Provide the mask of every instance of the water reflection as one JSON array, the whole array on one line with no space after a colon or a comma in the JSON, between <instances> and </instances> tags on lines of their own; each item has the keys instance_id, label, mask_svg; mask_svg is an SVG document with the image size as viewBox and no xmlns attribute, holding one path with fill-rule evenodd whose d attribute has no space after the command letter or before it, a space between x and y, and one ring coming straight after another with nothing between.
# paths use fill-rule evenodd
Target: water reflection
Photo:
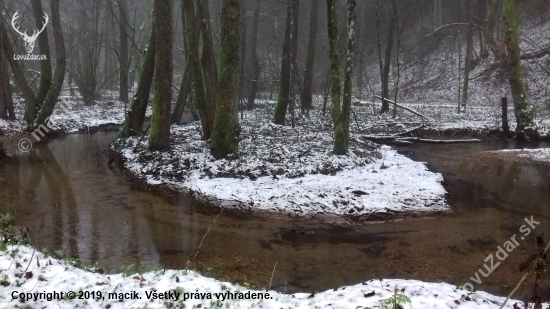
<instances>
[{"instance_id":1,"label":"water reflection","mask_svg":"<svg viewBox=\"0 0 550 309\"><path fill-rule=\"evenodd\" d=\"M546 165L509 163L463 156L473 152L501 147L495 145L423 146L409 150L414 159L428 161L432 169L444 173L456 212L438 218L416 219L351 227L339 227L292 219L257 218L246 214L224 211L204 240L196 261L197 269L240 283L247 282L263 287L268 285L274 265L278 262L273 284L278 290L297 291L322 290L373 278L406 278L463 284L483 265L485 257L518 231L524 217L534 215L538 222L550 222L550 168ZM116 271L123 265L133 264L158 268L184 268L193 257L212 221L219 214L219 209L210 208L182 195L164 196L145 191L133 189L117 169L109 170L104 152L117 133L70 136L35 146L31 152L19 156L0 169L4 181L0 185L1 198L0 211L14 212L18 224L28 226L35 245L65 252L88 261L98 261ZM476 287L503 295L515 285L521 276L516 267L532 250L535 235L529 235L497 270ZM537 233L549 228L542 223Z\"/></svg>"}]
</instances>

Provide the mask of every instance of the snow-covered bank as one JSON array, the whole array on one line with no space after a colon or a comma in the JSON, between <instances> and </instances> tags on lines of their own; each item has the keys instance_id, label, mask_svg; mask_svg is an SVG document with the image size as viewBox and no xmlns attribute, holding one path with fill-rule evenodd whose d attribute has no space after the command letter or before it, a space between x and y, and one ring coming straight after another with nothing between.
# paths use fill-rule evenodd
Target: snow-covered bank
<instances>
[{"instance_id":1,"label":"snow-covered bank","mask_svg":"<svg viewBox=\"0 0 550 309\"><path fill-rule=\"evenodd\" d=\"M271 108L267 106L246 113L242 126L239 158L232 160L216 160L209 154L209 144L200 138L200 124L196 122L186 126L172 126L172 150L163 153L146 151L147 142L136 137L115 142L111 148L122 155L124 167L137 177L146 180L149 185L166 185L172 189L185 192L195 192L200 195L213 198L225 207L306 217L332 215L362 219L374 214L378 215L402 213L429 213L450 210L445 198L446 192L442 185L443 179L441 175L429 171L424 163L413 161L388 147L362 141L357 134L352 134L349 156L335 156L331 154L332 140L329 123L330 117L324 117L314 113L311 117L297 119L296 127L273 125L270 120Z\"/></svg>"},{"instance_id":2,"label":"snow-covered bank","mask_svg":"<svg viewBox=\"0 0 550 309\"><path fill-rule=\"evenodd\" d=\"M86 106L78 96L72 96L64 95L59 98L53 113L49 119L47 126L40 126L34 130L30 131L24 118L24 102L19 98L15 96L15 108L16 120L6 120L0 119L0 140L2 143L2 149L10 153L19 151L26 152L30 150L34 144L50 137L78 133L91 133L118 130L124 122L124 109L130 107L122 102L115 100L110 101L102 100L91 106ZM151 107L148 107L146 116L150 116L152 111Z\"/></svg>"},{"instance_id":3,"label":"snow-covered bank","mask_svg":"<svg viewBox=\"0 0 550 309\"><path fill-rule=\"evenodd\" d=\"M72 266L69 262L59 260L42 254L25 245L9 245L6 251L0 251L0 308L125 308L306 308L383 308L382 304L394 295L395 288L399 298L409 300L411 303L403 304L404 308L430 309L455 308L497 309L505 299L480 291L470 293L455 286L444 283L429 283L413 280L373 280L352 286L340 287L312 295L308 293L284 294L275 291L259 290L254 291L241 286L205 277L192 271L182 270L164 270L126 276L122 274L102 274L104 270L86 271ZM167 291L171 299L152 299ZM512 308L517 301L509 301L504 308ZM252 296L265 298L263 299L240 299ZM120 295L133 299L119 300ZM54 292L63 293L63 295L45 294ZM51 299L57 296L62 299Z\"/></svg>"},{"instance_id":4,"label":"snow-covered bank","mask_svg":"<svg viewBox=\"0 0 550 309\"><path fill-rule=\"evenodd\" d=\"M61 96L55 108L48 125L49 130L67 133L75 133L81 131L88 131L103 125L112 124L121 125L124 121L124 103L117 101L102 101L92 106L87 106L77 97L65 96ZM27 126L23 118L24 110L24 104L20 100L16 100L15 109L17 120L0 120L0 127L6 135L23 132ZM148 111L149 115L151 111L149 107Z\"/></svg>"}]
</instances>

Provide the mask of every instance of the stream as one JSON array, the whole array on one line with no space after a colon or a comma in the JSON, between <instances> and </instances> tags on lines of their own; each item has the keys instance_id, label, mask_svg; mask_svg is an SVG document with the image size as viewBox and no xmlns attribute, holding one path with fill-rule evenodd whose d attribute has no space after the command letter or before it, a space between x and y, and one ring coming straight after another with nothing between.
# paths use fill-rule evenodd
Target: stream
<instances>
[{"instance_id":1,"label":"stream","mask_svg":"<svg viewBox=\"0 0 550 309\"><path fill-rule=\"evenodd\" d=\"M485 259L514 234L520 236L519 229L530 216L541 223L487 278L480 276L482 283L473 283L475 288L499 295L506 295L522 277L517 265L534 252L535 236L546 230L548 236L550 217L550 164L513 163L490 159L479 159L466 155L485 150L510 148L515 145L498 143L449 145L420 145L399 150L415 160L428 162L430 170L443 173L455 212L429 218L411 218L400 221L347 227L329 225L298 219L273 219L223 211L218 218L219 210L182 195L166 196L134 188L118 168L109 169L104 152L118 132L70 135L36 145L29 153L20 154L0 168L0 211L14 214L17 225L28 227L32 244L41 250L45 248L90 262L96 261L112 273L131 266L143 269L178 268L195 267L204 274L221 279L262 288L268 287L275 264L272 288L286 292L324 290L376 278L398 278L450 283L458 285L468 282L483 265ZM550 301L550 285L547 280L541 287L541 295ZM530 296L530 283L516 294L515 298Z\"/></svg>"}]
</instances>

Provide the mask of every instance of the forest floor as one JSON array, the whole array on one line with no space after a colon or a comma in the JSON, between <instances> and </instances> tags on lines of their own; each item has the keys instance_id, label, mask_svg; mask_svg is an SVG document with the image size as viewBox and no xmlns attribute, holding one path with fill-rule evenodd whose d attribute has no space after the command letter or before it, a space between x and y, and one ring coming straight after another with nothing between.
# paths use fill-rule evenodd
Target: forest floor
<instances>
[{"instance_id":1,"label":"forest floor","mask_svg":"<svg viewBox=\"0 0 550 309\"><path fill-rule=\"evenodd\" d=\"M413 280L390 279L384 280L373 280L350 286L344 286L321 292L286 294L270 290L267 282L263 290L252 290L246 287L205 277L191 270L163 270L141 273L126 272L121 274L104 274L104 270L97 265L82 268L74 267L75 261L59 260L54 257L45 255L26 245L8 245L5 251L0 251L0 308L125 308L273 308L332 308L336 309L361 308L387 308L392 298L397 298L403 308L433 309L450 308L498 309L505 298L478 291L471 293L456 286L443 283L430 283ZM521 301L509 300L504 308L523 308ZM48 300L52 295L38 293L64 292L63 296ZM167 291L172 298L158 299Z\"/></svg>"}]
</instances>

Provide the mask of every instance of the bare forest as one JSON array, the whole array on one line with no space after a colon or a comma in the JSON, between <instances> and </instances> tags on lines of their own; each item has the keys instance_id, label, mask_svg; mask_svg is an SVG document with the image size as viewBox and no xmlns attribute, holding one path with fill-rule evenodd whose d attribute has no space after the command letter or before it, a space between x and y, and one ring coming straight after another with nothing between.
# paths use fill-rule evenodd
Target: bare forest
<instances>
[{"instance_id":1,"label":"bare forest","mask_svg":"<svg viewBox=\"0 0 550 309\"><path fill-rule=\"evenodd\" d=\"M0 0L0 269L0 308L375 308L550 308L550 287L546 273L550 211L550 1L543 0Z\"/></svg>"}]
</instances>

